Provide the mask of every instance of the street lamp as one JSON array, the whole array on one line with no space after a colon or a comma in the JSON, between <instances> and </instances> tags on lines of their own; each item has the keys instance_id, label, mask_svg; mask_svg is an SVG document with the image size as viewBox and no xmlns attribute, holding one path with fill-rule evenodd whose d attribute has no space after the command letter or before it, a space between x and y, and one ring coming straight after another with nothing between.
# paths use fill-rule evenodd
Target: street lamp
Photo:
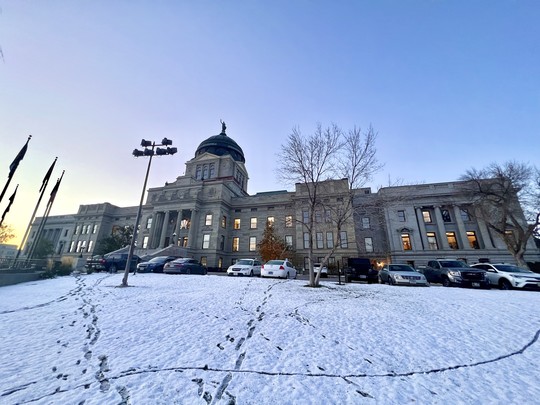
<instances>
[{"instance_id":1,"label":"street lamp","mask_svg":"<svg viewBox=\"0 0 540 405\"><path fill-rule=\"evenodd\" d=\"M149 156L149 160L142 191L139 205L135 224L128 254L124 275L121 286L124 287L128 286L127 282L135 245L137 237L143 202L149 173L153 156L174 155L177 151L177 147L171 147L172 141L164 137L160 144L156 144L155 142L143 139L142 140L140 145L146 149L142 150L134 149L132 154L136 157ZM160 146L164 146L164 148L160 148Z\"/></svg>"}]
</instances>

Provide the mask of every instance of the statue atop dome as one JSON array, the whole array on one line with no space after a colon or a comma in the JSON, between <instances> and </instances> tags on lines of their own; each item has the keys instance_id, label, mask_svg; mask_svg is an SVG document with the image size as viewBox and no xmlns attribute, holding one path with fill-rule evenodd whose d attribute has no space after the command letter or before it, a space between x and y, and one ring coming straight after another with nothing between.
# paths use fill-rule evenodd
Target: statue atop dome
<instances>
[{"instance_id":1,"label":"statue atop dome","mask_svg":"<svg viewBox=\"0 0 540 405\"><path fill-rule=\"evenodd\" d=\"M220 119L220 121L222 125L222 130L221 134L225 135L226 133L226 125L224 121Z\"/></svg>"}]
</instances>

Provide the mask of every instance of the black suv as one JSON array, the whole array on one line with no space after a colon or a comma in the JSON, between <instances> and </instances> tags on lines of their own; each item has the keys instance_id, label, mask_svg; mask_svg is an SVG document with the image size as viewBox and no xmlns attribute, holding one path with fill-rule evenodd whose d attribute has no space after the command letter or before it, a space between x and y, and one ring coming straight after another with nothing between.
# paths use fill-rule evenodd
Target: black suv
<instances>
[{"instance_id":1,"label":"black suv","mask_svg":"<svg viewBox=\"0 0 540 405\"><path fill-rule=\"evenodd\" d=\"M104 256L103 264L105 271L113 273L120 269L120 270L124 270L126 266L128 255L127 253L111 253ZM136 269L137 265L141 260L137 255L133 255L130 266L130 271L134 271Z\"/></svg>"},{"instance_id":2,"label":"black suv","mask_svg":"<svg viewBox=\"0 0 540 405\"><path fill-rule=\"evenodd\" d=\"M473 268L469 266L463 261L451 259L439 259L428 261L427 267L418 270L423 273L429 282L440 283L445 287L455 286L490 289L490 284L485 271L477 268Z\"/></svg>"},{"instance_id":3,"label":"black suv","mask_svg":"<svg viewBox=\"0 0 540 405\"><path fill-rule=\"evenodd\" d=\"M345 269L345 274L346 282L352 282L353 280L360 281L366 281L369 283L378 283L378 271L372 268L370 259L366 258L348 258L348 265Z\"/></svg>"}]
</instances>

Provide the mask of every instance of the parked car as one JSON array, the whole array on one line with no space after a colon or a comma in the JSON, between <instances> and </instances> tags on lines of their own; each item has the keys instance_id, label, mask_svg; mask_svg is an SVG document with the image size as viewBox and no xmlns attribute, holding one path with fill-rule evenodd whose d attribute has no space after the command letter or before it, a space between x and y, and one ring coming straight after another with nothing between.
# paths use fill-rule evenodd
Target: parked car
<instances>
[{"instance_id":1,"label":"parked car","mask_svg":"<svg viewBox=\"0 0 540 405\"><path fill-rule=\"evenodd\" d=\"M227 271L227 275L232 276L248 276L252 277L261 275L261 261L254 259L240 259L234 264L228 267Z\"/></svg>"},{"instance_id":2,"label":"parked car","mask_svg":"<svg viewBox=\"0 0 540 405\"><path fill-rule=\"evenodd\" d=\"M105 269L103 256L99 255L93 255L95 256L88 257L86 261L85 266L88 270L99 272Z\"/></svg>"},{"instance_id":3,"label":"parked car","mask_svg":"<svg viewBox=\"0 0 540 405\"><path fill-rule=\"evenodd\" d=\"M296 279L297 275L297 272L293 264L286 259L284 260L271 260L262 265L261 270L261 277L272 277L283 278L287 279L292 278Z\"/></svg>"},{"instance_id":4,"label":"parked car","mask_svg":"<svg viewBox=\"0 0 540 405\"><path fill-rule=\"evenodd\" d=\"M144 273L146 272L163 273L163 269L165 264L171 261L180 258L176 256L158 256L153 258L148 261L142 262L137 265L137 272Z\"/></svg>"},{"instance_id":5,"label":"parked car","mask_svg":"<svg viewBox=\"0 0 540 405\"><path fill-rule=\"evenodd\" d=\"M387 264L378 273L380 283L387 283L391 285L411 285L430 286L424 275L420 273L410 266L405 264Z\"/></svg>"},{"instance_id":6,"label":"parked car","mask_svg":"<svg viewBox=\"0 0 540 405\"><path fill-rule=\"evenodd\" d=\"M430 260L425 268L419 269L425 276L428 282L440 283L446 287L455 286L490 289L490 284L485 271L480 269L471 267L463 261L451 259L438 259L434 260Z\"/></svg>"},{"instance_id":7,"label":"parked car","mask_svg":"<svg viewBox=\"0 0 540 405\"><path fill-rule=\"evenodd\" d=\"M326 266L322 266L322 264L320 263L315 263L314 266L314 272L316 276L320 270L321 274L320 277L323 278L327 278L328 276L328 269Z\"/></svg>"},{"instance_id":8,"label":"parked car","mask_svg":"<svg viewBox=\"0 0 540 405\"><path fill-rule=\"evenodd\" d=\"M118 270L124 270L126 267L128 255L127 253L110 253L105 255L104 256L103 265L105 270L109 272L114 273ZM130 271L134 271L136 269L137 265L140 261L140 259L137 255L133 255L131 261L130 267Z\"/></svg>"},{"instance_id":9,"label":"parked car","mask_svg":"<svg viewBox=\"0 0 540 405\"><path fill-rule=\"evenodd\" d=\"M540 289L540 275L529 270L512 265L503 263L497 263L493 264L489 263L478 263L473 265L470 267L481 269L486 271L487 278L492 286L497 287L503 290L515 289Z\"/></svg>"},{"instance_id":10,"label":"parked car","mask_svg":"<svg viewBox=\"0 0 540 405\"><path fill-rule=\"evenodd\" d=\"M169 274L196 274L207 275L207 268L201 264L198 260L191 258L179 258L165 264L163 270L164 273Z\"/></svg>"},{"instance_id":11,"label":"parked car","mask_svg":"<svg viewBox=\"0 0 540 405\"><path fill-rule=\"evenodd\" d=\"M372 268L371 262L369 258L348 258L347 262L348 266L344 269L346 282L350 283L354 280L359 281L365 281L369 283L378 283L378 271Z\"/></svg>"}]
</instances>

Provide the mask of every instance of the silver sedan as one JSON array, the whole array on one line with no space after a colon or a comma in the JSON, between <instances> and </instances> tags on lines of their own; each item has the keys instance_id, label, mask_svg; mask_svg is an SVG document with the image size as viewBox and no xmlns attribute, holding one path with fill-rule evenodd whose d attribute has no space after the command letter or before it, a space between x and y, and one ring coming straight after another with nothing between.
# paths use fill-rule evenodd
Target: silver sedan
<instances>
[{"instance_id":1,"label":"silver sedan","mask_svg":"<svg viewBox=\"0 0 540 405\"><path fill-rule=\"evenodd\" d=\"M430 286L424 275L420 273L410 266L403 264L390 264L384 266L379 272L379 280L381 284L387 283L391 285L409 285Z\"/></svg>"}]
</instances>

